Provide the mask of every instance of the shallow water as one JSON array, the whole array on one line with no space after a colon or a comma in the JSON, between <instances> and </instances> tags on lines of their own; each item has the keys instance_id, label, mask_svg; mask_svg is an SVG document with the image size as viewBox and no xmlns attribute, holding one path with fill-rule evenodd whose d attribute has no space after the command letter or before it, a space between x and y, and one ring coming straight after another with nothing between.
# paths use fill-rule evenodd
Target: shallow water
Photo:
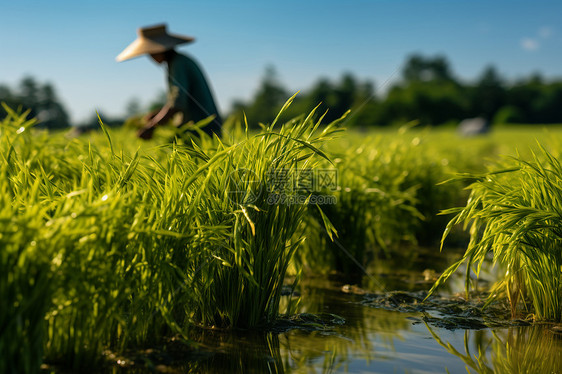
<instances>
[{"instance_id":1,"label":"shallow water","mask_svg":"<svg viewBox=\"0 0 562 374\"><path fill-rule=\"evenodd\" d=\"M367 296L344 293L337 282L315 281L303 287L303 308L322 316L326 324L316 321L285 332L265 332L199 330L192 336L201 344L197 350L175 351L173 360L159 366L156 362L143 368L135 365L121 368L113 367L113 372L149 372L148 366L155 371L177 373L350 373L465 373L467 369L471 372L493 373L555 373L561 371L562 357L562 336L553 331L553 325L519 326L515 324L511 327L470 329L448 329L424 322L424 317L431 316L438 318L444 314L428 312L421 313L398 312L370 306L365 300ZM341 325L339 319L330 319L331 315L318 313L331 313L341 317L346 321Z\"/></svg>"},{"instance_id":2,"label":"shallow water","mask_svg":"<svg viewBox=\"0 0 562 374\"><path fill-rule=\"evenodd\" d=\"M147 372L194 373L440 373L444 372L457 373L551 373L562 372L562 335L560 327L552 324L531 324L524 321L510 319L501 307L482 313L475 302L452 296L461 282L454 281L445 298L435 298L429 305L419 303L432 283L433 271L424 271L428 263L432 264L432 270L442 271L449 261L438 254L418 257L410 263L400 262L403 266L398 272L388 262L380 261L374 278L363 278L364 289L350 285L340 279L308 278L301 282L300 317L287 320L274 327L272 331L220 331L208 329L195 329L191 338L198 343L197 348L187 348L175 343L138 354L108 368L108 372L143 373ZM389 290L403 290L408 292L394 292Z\"/></svg>"},{"instance_id":3,"label":"shallow water","mask_svg":"<svg viewBox=\"0 0 562 374\"><path fill-rule=\"evenodd\" d=\"M334 327L320 338L309 333L294 331L280 335L282 357L288 357L283 368L286 372L310 373L314 372L383 373L396 372L403 373L435 373L439 372L462 373L468 368L471 372L503 372L508 373L521 372L554 373L562 370L562 336L555 332L552 325L539 325L531 326L520 321L496 321L511 327L480 328L464 329L448 324L448 328L435 326L448 317L444 313L432 310L421 312L400 312L369 306L369 295L351 295L339 292L334 288L313 289L317 297L324 296L323 300L319 302L325 312L335 313L346 320L345 324ZM300 360L292 359L296 352L302 352Z\"/></svg>"}]
</instances>

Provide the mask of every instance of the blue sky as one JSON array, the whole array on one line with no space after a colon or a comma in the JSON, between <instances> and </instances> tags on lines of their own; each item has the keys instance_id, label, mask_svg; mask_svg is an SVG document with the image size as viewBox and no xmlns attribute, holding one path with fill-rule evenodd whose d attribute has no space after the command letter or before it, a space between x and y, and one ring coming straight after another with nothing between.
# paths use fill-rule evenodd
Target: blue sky
<instances>
[{"instance_id":1,"label":"blue sky","mask_svg":"<svg viewBox=\"0 0 562 374\"><path fill-rule=\"evenodd\" d=\"M134 96L145 105L166 88L164 70L145 57L119 63L115 62L116 55L135 39L137 27L166 22L171 32L196 37L196 42L179 49L194 57L202 66L211 82L221 110L226 111L234 99L249 99L256 88L268 63L275 66L281 80L290 91L305 90L320 77L337 79L347 70L360 78L373 80L380 91L389 86L387 82L399 78L401 64L410 53L447 56L456 75L463 79L475 79L486 65L494 64L505 78L512 79L539 72L548 77L562 77L562 1L376 1L224 1L45 1L23 1L4 2L0 16L0 82L14 86L28 73L42 82L52 81L74 121L84 120L98 109L110 115L120 115Z\"/></svg>"}]
</instances>

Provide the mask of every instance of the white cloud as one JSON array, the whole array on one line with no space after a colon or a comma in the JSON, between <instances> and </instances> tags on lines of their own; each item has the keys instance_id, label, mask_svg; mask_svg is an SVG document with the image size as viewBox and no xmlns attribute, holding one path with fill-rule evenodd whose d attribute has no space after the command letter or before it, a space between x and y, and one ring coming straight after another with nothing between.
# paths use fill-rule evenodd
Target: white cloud
<instances>
[{"instance_id":1,"label":"white cloud","mask_svg":"<svg viewBox=\"0 0 562 374\"><path fill-rule=\"evenodd\" d=\"M523 50L530 52L535 51L539 49L543 46L543 42L550 38L554 35L554 29L549 26L543 26L538 29L537 34L533 37L525 37L520 39L520 45Z\"/></svg>"},{"instance_id":2,"label":"white cloud","mask_svg":"<svg viewBox=\"0 0 562 374\"><path fill-rule=\"evenodd\" d=\"M538 49L539 49L540 45L538 41L537 40L533 38L526 37L521 39L520 44L523 49L527 51L534 51Z\"/></svg>"}]
</instances>

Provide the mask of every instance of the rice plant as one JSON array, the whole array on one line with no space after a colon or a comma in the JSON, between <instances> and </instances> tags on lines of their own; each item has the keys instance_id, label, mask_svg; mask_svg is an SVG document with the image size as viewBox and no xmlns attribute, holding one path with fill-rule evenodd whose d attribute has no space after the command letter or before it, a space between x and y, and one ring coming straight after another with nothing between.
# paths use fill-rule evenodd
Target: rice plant
<instances>
[{"instance_id":1,"label":"rice plant","mask_svg":"<svg viewBox=\"0 0 562 374\"><path fill-rule=\"evenodd\" d=\"M338 231L337 239L333 241L316 228L321 228L319 217L312 215L307 227L309 240L301 261L316 271L336 270L345 274L361 274L360 268L365 267L381 254L390 256L404 244L411 245L420 243L429 245L445 227L447 222L435 217L438 211L448 206L461 195L459 188L453 185L439 185L451 170L432 142L424 141L428 134L410 135L406 131L385 136L380 135L356 138L352 134L328 146L327 151L334 161L338 180L338 188L331 191L325 188L317 193L333 195L338 203L323 206L323 210ZM305 258L314 259L313 263L307 263Z\"/></svg>"},{"instance_id":2,"label":"rice plant","mask_svg":"<svg viewBox=\"0 0 562 374\"><path fill-rule=\"evenodd\" d=\"M464 263L467 267L466 288L470 288L470 272L474 271L477 276L486 258L492 258L494 263L498 263L505 272L490 294L490 300L503 295L509 299L513 316L519 313L519 309L538 320L562 321L562 254L560 250L562 243L562 166L559 160L542 147L540 153L534 154L531 160L527 161L520 157L511 159L502 167L482 175L467 176L475 180L470 186L470 197L465 207L452 209L444 212L456 214L449 224L443 236L443 241L453 226L462 223L465 227L470 227L471 239L464 256L450 267L440 278L432 288L431 293L445 281ZM526 308L529 303L533 309Z\"/></svg>"},{"instance_id":3,"label":"rice plant","mask_svg":"<svg viewBox=\"0 0 562 374\"><path fill-rule=\"evenodd\" d=\"M210 261L195 279L195 291L201 294L196 297L196 319L205 325L249 327L272 322L278 314L282 285L292 256L304 239L303 235L297 231L308 211L308 204L295 204L272 201L271 197L280 192L290 197L299 192L289 188L277 191L271 180L280 175L297 180L302 170L313 169L320 159L328 158L316 147L339 131L334 123L318 131L320 121L313 122L314 112L306 117L281 126L278 131L274 131L275 122L256 135L247 137L235 146L228 147L221 145L212 162L207 162L205 171L208 182L205 195L206 213L205 217L209 225L220 226L229 221L230 228L223 244L207 251Z\"/></svg>"},{"instance_id":4,"label":"rice plant","mask_svg":"<svg viewBox=\"0 0 562 374\"><path fill-rule=\"evenodd\" d=\"M118 351L160 341L163 337L175 334L187 339L187 327L196 324L230 327L253 327L274 321L278 314L283 282L291 257L305 238L297 231L308 209L306 190L304 204L272 204L268 196L274 192L268 185L269 175L281 172L296 176L327 157L316 147L339 131L335 124L321 128L313 113L275 129L273 123L258 134L227 144L218 139L203 138L188 145L180 143L132 153L119 148L101 121L105 142L67 141L60 137L30 132L33 121L7 108L10 115L0 126L1 218L1 290L8 306L1 313L2 333L2 363L8 372L14 369L35 372L43 360L77 369L99 362L103 349ZM290 195L296 191L282 191Z\"/></svg>"},{"instance_id":5,"label":"rice plant","mask_svg":"<svg viewBox=\"0 0 562 374\"><path fill-rule=\"evenodd\" d=\"M40 218L45 214L46 208L39 205L28 207L23 206L22 199L32 198L39 193L39 183L33 182L24 195L15 200L14 191L10 181L14 168L14 146L10 140L9 133L22 135L35 121L25 119L25 115L18 114L10 110L7 118L0 123L0 172L1 176L0 181L0 293L3 299L0 311L0 373L34 373L38 371L43 358L43 343L45 339L46 326L44 317L51 305L50 298L52 291L50 284L52 277L49 253L50 248L41 241L36 241L42 225Z\"/></svg>"}]
</instances>

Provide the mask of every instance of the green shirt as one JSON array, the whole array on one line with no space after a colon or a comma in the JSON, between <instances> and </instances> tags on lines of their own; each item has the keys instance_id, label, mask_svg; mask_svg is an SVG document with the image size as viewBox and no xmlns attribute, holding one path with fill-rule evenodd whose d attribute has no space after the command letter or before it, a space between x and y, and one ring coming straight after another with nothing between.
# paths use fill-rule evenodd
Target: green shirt
<instances>
[{"instance_id":1,"label":"green shirt","mask_svg":"<svg viewBox=\"0 0 562 374\"><path fill-rule=\"evenodd\" d=\"M172 102L172 107L180 111L183 115L183 124L192 121L197 122L215 114L215 119L202 129L209 134L214 132L220 135L222 121L217 109L212 93L203 73L194 60L187 56L171 50L168 59L168 85Z\"/></svg>"}]
</instances>

